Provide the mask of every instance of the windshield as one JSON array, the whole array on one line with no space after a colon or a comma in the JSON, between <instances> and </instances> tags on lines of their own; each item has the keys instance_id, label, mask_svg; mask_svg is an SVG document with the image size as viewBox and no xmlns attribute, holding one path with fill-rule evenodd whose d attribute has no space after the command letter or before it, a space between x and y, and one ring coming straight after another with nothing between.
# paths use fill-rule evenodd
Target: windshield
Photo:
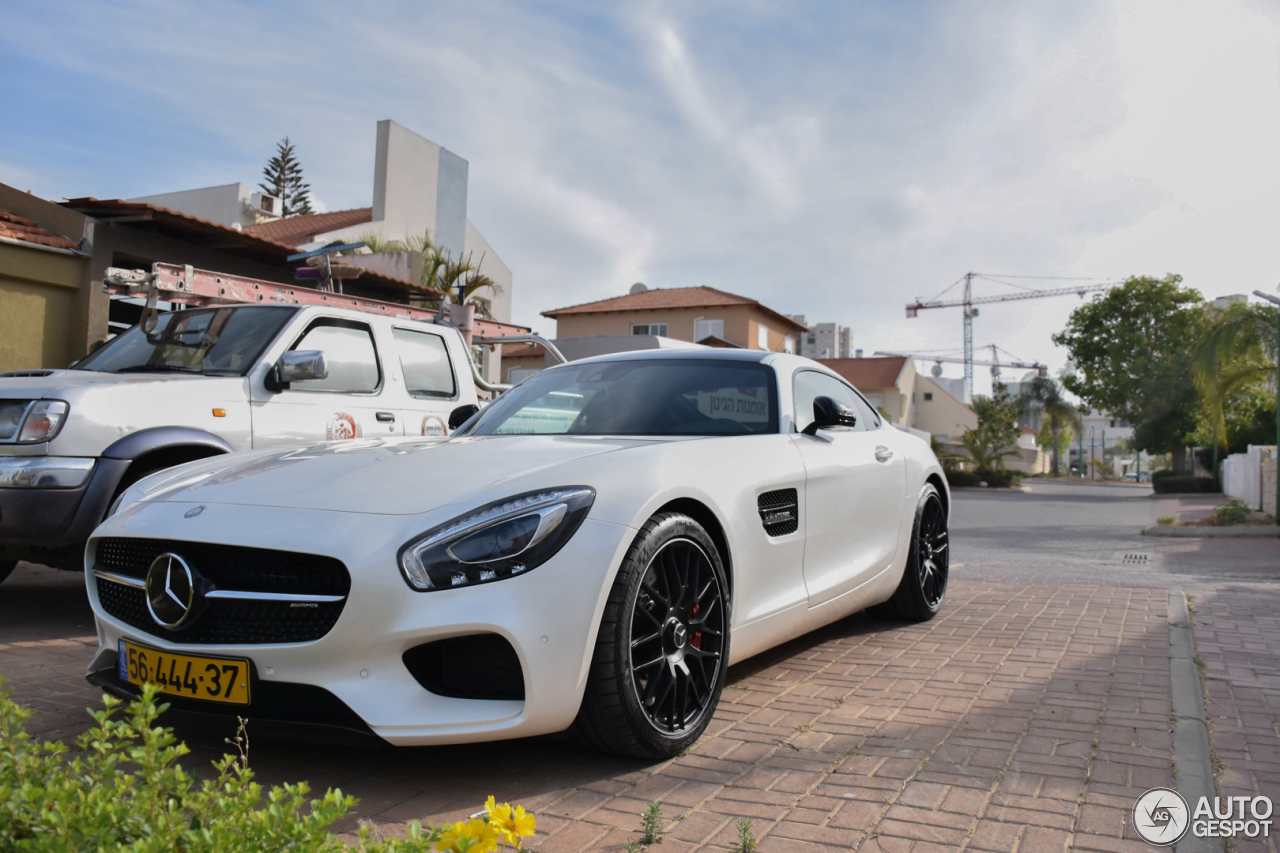
<instances>
[{"instance_id":1,"label":"windshield","mask_svg":"<svg viewBox=\"0 0 1280 853\"><path fill-rule=\"evenodd\" d=\"M474 435L542 434L613 435L727 435L774 433L778 431L776 383L772 369L756 363L729 362L720 360L669 360L606 362L562 367L537 374L490 404L463 434Z\"/></svg>"},{"instance_id":2,"label":"windshield","mask_svg":"<svg viewBox=\"0 0 1280 853\"><path fill-rule=\"evenodd\" d=\"M282 306L239 306L177 311L160 315L153 331L148 335L137 325L77 363L76 369L114 373L137 372L184 372L214 375L245 375L296 309Z\"/></svg>"}]
</instances>

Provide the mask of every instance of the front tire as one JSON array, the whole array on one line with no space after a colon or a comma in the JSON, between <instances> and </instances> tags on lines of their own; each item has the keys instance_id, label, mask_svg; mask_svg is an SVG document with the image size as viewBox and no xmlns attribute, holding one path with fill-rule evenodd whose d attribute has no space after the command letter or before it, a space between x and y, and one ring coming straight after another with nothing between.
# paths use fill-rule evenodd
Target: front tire
<instances>
[{"instance_id":1,"label":"front tire","mask_svg":"<svg viewBox=\"0 0 1280 853\"><path fill-rule=\"evenodd\" d=\"M887 604L891 612L900 618L916 622L928 621L937 615L945 599L949 570L949 536L946 511L938 489L931 484L926 484L921 493L915 515L907 564L900 585Z\"/></svg>"},{"instance_id":2,"label":"front tire","mask_svg":"<svg viewBox=\"0 0 1280 853\"><path fill-rule=\"evenodd\" d=\"M728 586L720 554L704 528L686 514L662 512L644 525L625 557L606 602L582 705L570 734L601 750L638 758L670 759L695 743L708 726L724 684L729 645L729 607Z\"/></svg>"}]
</instances>

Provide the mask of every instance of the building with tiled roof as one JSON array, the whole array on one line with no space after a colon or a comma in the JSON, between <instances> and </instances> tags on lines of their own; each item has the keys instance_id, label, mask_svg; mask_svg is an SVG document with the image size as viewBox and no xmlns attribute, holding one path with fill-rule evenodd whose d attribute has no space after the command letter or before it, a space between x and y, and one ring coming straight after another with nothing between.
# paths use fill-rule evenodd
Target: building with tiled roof
<instances>
[{"instance_id":1,"label":"building with tiled roof","mask_svg":"<svg viewBox=\"0 0 1280 853\"><path fill-rule=\"evenodd\" d=\"M0 209L0 239L64 250L75 250L79 243L53 233L39 226L33 221L6 210Z\"/></svg>"},{"instance_id":2,"label":"building with tiled roof","mask_svg":"<svg viewBox=\"0 0 1280 853\"><path fill-rule=\"evenodd\" d=\"M634 334L655 335L693 342L714 338L718 344L773 351L793 351L796 332L806 330L805 326L753 299L706 286L650 290L639 284L629 294L542 312L544 316L557 320L557 338Z\"/></svg>"},{"instance_id":3,"label":"building with tiled roof","mask_svg":"<svg viewBox=\"0 0 1280 853\"><path fill-rule=\"evenodd\" d=\"M244 228L245 233L296 246L315 241L319 235L353 228L373 222L373 207L365 207L307 215L301 215L267 221Z\"/></svg>"}]
</instances>

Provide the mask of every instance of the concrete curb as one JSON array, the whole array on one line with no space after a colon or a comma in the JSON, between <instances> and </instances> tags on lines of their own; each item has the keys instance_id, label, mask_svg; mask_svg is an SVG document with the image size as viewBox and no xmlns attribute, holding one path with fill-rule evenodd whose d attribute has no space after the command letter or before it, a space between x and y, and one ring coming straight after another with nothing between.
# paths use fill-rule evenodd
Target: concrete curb
<instances>
[{"instance_id":1,"label":"concrete curb","mask_svg":"<svg viewBox=\"0 0 1280 853\"><path fill-rule=\"evenodd\" d=\"M1180 538L1275 538L1280 537L1280 526L1269 525L1265 526L1256 526L1225 527L1173 526L1158 526L1147 528L1141 531L1142 535L1157 537Z\"/></svg>"},{"instance_id":2,"label":"concrete curb","mask_svg":"<svg viewBox=\"0 0 1280 853\"><path fill-rule=\"evenodd\" d=\"M1175 788L1183 796L1193 813L1201 797L1212 798L1216 796L1204 697L1195 660L1195 646L1184 592L1178 587L1168 592L1167 611L1170 633L1170 674L1174 724L1173 735L1173 756L1175 764ZM1174 847L1175 853L1222 853L1224 846L1221 838L1198 838L1188 831Z\"/></svg>"}]
</instances>

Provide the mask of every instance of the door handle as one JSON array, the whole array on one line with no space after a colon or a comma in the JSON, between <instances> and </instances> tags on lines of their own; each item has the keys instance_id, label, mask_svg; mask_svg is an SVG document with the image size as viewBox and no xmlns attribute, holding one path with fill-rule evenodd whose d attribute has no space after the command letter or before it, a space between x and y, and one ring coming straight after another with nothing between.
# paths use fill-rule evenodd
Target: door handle
<instances>
[{"instance_id":1,"label":"door handle","mask_svg":"<svg viewBox=\"0 0 1280 853\"><path fill-rule=\"evenodd\" d=\"M387 423L396 421L393 413L389 412L376 412L376 420L379 422Z\"/></svg>"},{"instance_id":2,"label":"door handle","mask_svg":"<svg viewBox=\"0 0 1280 853\"><path fill-rule=\"evenodd\" d=\"M882 446L878 446L875 451L875 459L879 462L887 462L894 456L893 452L886 447Z\"/></svg>"}]
</instances>

